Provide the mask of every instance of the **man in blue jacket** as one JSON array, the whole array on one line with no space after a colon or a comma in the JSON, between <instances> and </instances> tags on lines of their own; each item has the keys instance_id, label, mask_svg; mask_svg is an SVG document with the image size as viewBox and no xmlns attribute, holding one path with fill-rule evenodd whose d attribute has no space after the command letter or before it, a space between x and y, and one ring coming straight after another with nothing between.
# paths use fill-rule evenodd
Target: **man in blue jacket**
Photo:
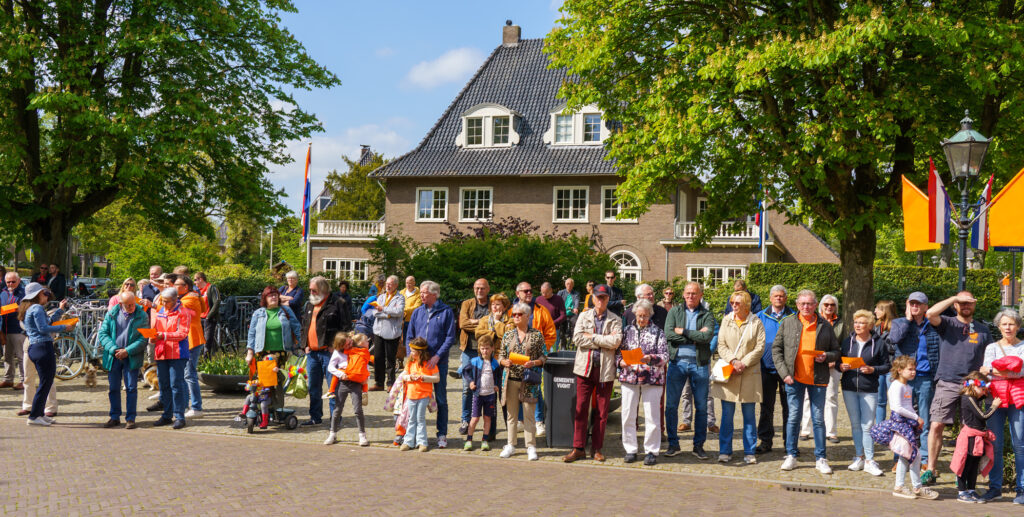
<instances>
[{"instance_id":1,"label":"man in blue jacket","mask_svg":"<svg viewBox=\"0 0 1024 517\"><path fill-rule=\"evenodd\" d=\"M421 283L420 290L423 304L415 309L410 318L406 339L407 353L411 353L408 343L419 336L427 340L427 351L430 356L428 361L431 366L437 366L440 378L435 387L435 396L437 403L437 448L447 447L447 431L448 411L447 388L449 350L456 340L455 315L449 307L439 300L440 286L435 282L428 280Z\"/></svg>"},{"instance_id":2,"label":"man in blue jacket","mask_svg":"<svg viewBox=\"0 0 1024 517\"><path fill-rule=\"evenodd\" d=\"M890 344L893 348L894 356L908 355L915 358L916 366L916 376L910 383L913 393L913 401L923 422L920 452L922 464L926 464L928 457L928 440L930 421L930 411L934 390L934 371L938 364L939 354L939 336L926 317L929 306L927 296L921 292L912 292L906 301L906 317L893 320L888 338ZM884 405L882 415L884 420Z\"/></svg>"},{"instance_id":3,"label":"man in blue jacket","mask_svg":"<svg viewBox=\"0 0 1024 517\"><path fill-rule=\"evenodd\" d=\"M785 393L785 384L779 375L775 366L770 345L766 347L761 359L762 394L763 398L758 425L758 437L761 442L754 451L758 454L764 454L772 451L775 432L774 425L774 414L776 395L781 399L783 423L787 421L789 412L787 397ZM781 285L774 285L770 291L770 306L756 314L764 325L766 343L773 343L781 321L794 315L795 311L786 305L788 294L786 288ZM785 442L786 428L783 424L783 442Z\"/></svg>"},{"instance_id":4,"label":"man in blue jacket","mask_svg":"<svg viewBox=\"0 0 1024 517\"><path fill-rule=\"evenodd\" d=\"M23 390L24 374L24 361L25 335L17 318L17 311L0 316L0 341L7 369L4 377L0 384L0 388L8 388L12 387L16 390ZM0 306L17 304L26 296L18 273L12 271L7 273L4 278L5 284L0 292ZM18 383L14 384L15 372L18 372Z\"/></svg>"}]
</instances>

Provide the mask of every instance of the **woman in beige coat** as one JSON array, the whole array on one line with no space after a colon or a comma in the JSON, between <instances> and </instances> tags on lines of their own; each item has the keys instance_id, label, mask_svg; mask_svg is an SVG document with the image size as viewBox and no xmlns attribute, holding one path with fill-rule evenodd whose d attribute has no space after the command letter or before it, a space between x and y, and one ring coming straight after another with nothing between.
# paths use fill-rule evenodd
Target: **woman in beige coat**
<instances>
[{"instance_id":1,"label":"woman in beige coat","mask_svg":"<svg viewBox=\"0 0 1024 517\"><path fill-rule=\"evenodd\" d=\"M744 290L732 294L729 302L733 310L732 314L726 315L722 322L719 334L717 353L733 369L726 382L713 382L710 391L711 396L721 400L719 443L719 462L727 462L731 460L734 432L733 420L736 404L740 404L743 415L743 428L742 439L744 450L744 461L747 465L756 463L755 449L757 440L757 423L755 415L755 406L762 401L762 384L760 372L760 361L765 345L765 331L761 320L750 312L751 297Z\"/></svg>"}]
</instances>

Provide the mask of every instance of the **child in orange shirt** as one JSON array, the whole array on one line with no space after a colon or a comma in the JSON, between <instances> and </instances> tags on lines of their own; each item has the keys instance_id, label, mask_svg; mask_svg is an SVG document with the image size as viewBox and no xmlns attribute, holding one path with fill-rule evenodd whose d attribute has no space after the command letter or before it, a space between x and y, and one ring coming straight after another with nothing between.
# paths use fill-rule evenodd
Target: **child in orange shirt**
<instances>
[{"instance_id":1,"label":"child in orange shirt","mask_svg":"<svg viewBox=\"0 0 1024 517\"><path fill-rule=\"evenodd\" d=\"M407 365L401 376L405 384L406 396L406 403L409 407L410 419L407 432L400 450L407 451L418 446L420 452L428 451L426 421L426 415L428 406L433 396L433 384L440 380L438 367L429 365L426 340L422 338L415 338L409 344L411 355L407 359Z\"/></svg>"},{"instance_id":2,"label":"child in orange shirt","mask_svg":"<svg viewBox=\"0 0 1024 517\"><path fill-rule=\"evenodd\" d=\"M347 333L338 333L333 344L334 351L327 370L333 375L332 386L338 402L332 414L329 435L323 444L328 445L335 443L336 435L340 428L342 411L349 394L353 394L353 404L359 431L359 446L369 446L365 433L365 420L363 412L363 405L356 395L362 393L369 375L368 365L369 359L369 350L359 344L365 344L365 339L357 342Z\"/></svg>"},{"instance_id":3,"label":"child in orange shirt","mask_svg":"<svg viewBox=\"0 0 1024 517\"><path fill-rule=\"evenodd\" d=\"M328 366L329 371L332 375L331 381L328 392L321 397L324 399L332 399L336 398L336 392L338 384L341 379L338 375L330 370L330 364L337 363L336 369L341 370L345 370L348 360L347 355L342 351L344 348L344 339L351 339L355 344L354 346L361 348L368 348L369 340L365 334L359 333L351 333L339 332L336 336L331 361ZM368 406L368 384L363 381L361 402L363 406ZM339 338L344 338L341 342L342 349L338 349L339 343ZM370 362L372 362L372 355Z\"/></svg>"}]
</instances>

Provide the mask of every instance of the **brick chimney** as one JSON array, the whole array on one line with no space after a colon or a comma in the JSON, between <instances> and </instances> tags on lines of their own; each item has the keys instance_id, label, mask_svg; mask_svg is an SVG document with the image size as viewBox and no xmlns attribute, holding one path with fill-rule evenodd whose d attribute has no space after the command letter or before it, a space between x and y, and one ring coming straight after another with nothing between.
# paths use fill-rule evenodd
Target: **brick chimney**
<instances>
[{"instance_id":1,"label":"brick chimney","mask_svg":"<svg viewBox=\"0 0 1024 517\"><path fill-rule=\"evenodd\" d=\"M361 147L360 157L358 163L360 165L366 165L372 162L372 154L371 150L370 145L363 144Z\"/></svg>"},{"instance_id":2,"label":"brick chimney","mask_svg":"<svg viewBox=\"0 0 1024 517\"><path fill-rule=\"evenodd\" d=\"M517 25L513 25L512 20L506 20L506 23L502 31L502 45L505 47L514 47L519 44L521 37L521 28Z\"/></svg>"}]
</instances>

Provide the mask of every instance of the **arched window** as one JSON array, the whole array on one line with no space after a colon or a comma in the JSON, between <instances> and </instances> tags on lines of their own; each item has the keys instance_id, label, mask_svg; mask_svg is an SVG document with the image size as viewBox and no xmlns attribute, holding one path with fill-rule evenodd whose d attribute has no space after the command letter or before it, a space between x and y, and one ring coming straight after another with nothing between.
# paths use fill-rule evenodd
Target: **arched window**
<instances>
[{"instance_id":1,"label":"arched window","mask_svg":"<svg viewBox=\"0 0 1024 517\"><path fill-rule=\"evenodd\" d=\"M625 251L617 251L611 255L612 260L615 261L620 278L624 280L641 281L641 264L639 258L631 252Z\"/></svg>"}]
</instances>

